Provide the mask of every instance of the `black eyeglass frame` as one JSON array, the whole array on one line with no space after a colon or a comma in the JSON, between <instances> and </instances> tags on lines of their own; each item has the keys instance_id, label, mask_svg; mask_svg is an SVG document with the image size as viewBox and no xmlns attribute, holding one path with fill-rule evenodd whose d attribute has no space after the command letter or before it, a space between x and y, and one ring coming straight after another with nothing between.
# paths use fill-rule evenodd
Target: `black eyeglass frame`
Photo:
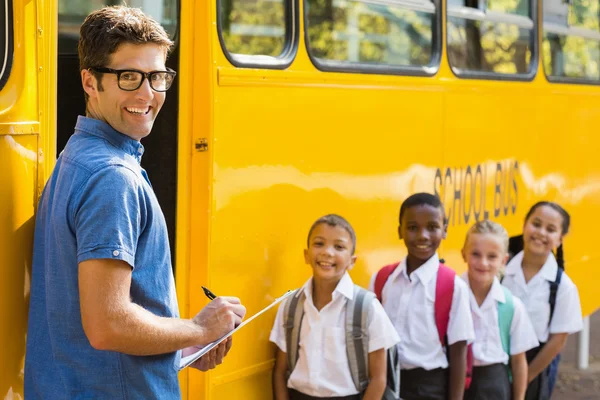
<instances>
[{"instance_id":1,"label":"black eyeglass frame","mask_svg":"<svg viewBox=\"0 0 600 400\"><path fill-rule=\"evenodd\" d=\"M91 67L87 70L92 70L99 73L109 73L117 75L117 81L119 89L126 91L134 91L139 89L142 85L145 79L147 79L152 89L157 92L165 92L169 90L176 76L177 72L168 67L163 71L158 70L156 71L144 72L139 70L133 69L129 69L117 70L109 68L103 67ZM121 87L120 78L122 73L130 73L132 72L138 73L142 74L142 78L136 88L128 89ZM162 90L158 90L154 88L152 81L152 76L158 73L165 73L173 78L172 79L169 85L166 89Z\"/></svg>"}]
</instances>

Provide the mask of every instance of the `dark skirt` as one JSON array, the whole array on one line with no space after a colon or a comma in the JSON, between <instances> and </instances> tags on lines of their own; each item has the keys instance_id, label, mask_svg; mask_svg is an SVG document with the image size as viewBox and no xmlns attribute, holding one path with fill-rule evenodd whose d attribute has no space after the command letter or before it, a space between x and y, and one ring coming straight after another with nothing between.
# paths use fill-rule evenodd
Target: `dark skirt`
<instances>
[{"instance_id":1,"label":"dark skirt","mask_svg":"<svg viewBox=\"0 0 600 400\"><path fill-rule=\"evenodd\" d=\"M512 386L509 379L507 365L499 363L487 366L473 367L472 381L469 389L465 391L464 400L511 400L512 396Z\"/></svg>"},{"instance_id":2,"label":"dark skirt","mask_svg":"<svg viewBox=\"0 0 600 400\"><path fill-rule=\"evenodd\" d=\"M335 397L316 397L304 394L300 392L293 389L289 389L290 399L293 400L316 400L320 399L341 400L360 400L361 396L358 394L349 396Z\"/></svg>"},{"instance_id":3,"label":"dark skirt","mask_svg":"<svg viewBox=\"0 0 600 400\"><path fill-rule=\"evenodd\" d=\"M526 391L525 400L550 400L549 377L550 369L551 368L547 367L531 382L529 384ZM528 364L532 362L532 361L542 348L544 344L539 346L526 352L526 356Z\"/></svg>"},{"instance_id":4,"label":"dark skirt","mask_svg":"<svg viewBox=\"0 0 600 400\"><path fill-rule=\"evenodd\" d=\"M404 400L446 400L449 387L449 382L448 369L437 368L429 371L422 368L417 368L408 370L401 370L400 389L400 397Z\"/></svg>"}]
</instances>

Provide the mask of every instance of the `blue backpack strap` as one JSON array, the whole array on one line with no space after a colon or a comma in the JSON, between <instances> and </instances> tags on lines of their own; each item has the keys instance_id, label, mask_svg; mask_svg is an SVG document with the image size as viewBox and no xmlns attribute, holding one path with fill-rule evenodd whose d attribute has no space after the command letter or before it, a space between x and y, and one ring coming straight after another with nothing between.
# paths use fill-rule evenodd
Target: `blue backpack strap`
<instances>
[{"instance_id":1,"label":"blue backpack strap","mask_svg":"<svg viewBox=\"0 0 600 400\"><path fill-rule=\"evenodd\" d=\"M510 348L510 333L512 322L514 315L514 300L511 292L507 287L502 286L505 296L505 303L498 302L498 316L500 336L503 349L509 358L509 361L507 365L509 379L512 383L512 374L510 366L510 360L511 355Z\"/></svg>"},{"instance_id":2,"label":"blue backpack strap","mask_svg":"<svg viewBox=\"0 0 600 400\"><path fill-rule=\"evenodd\" d=\"M288 365L288 379L296 365L298 358L299 342L301 326L304 313L304 305L305 297L303 288L300 288L286 301L284 310L285 320L286 345Z\"/></svg>"},{"instance_id":3,"label":"blue backpack strap","mask_svg":"<svg viewBox=\"0 0 600 400\"><path fill-rule=\"evenodd\" d=\"M506 287L502 286L505 296L505 303L498 302L498 314L500 333L501 340L504 351L508 354L510 359L510 331L514 314L514 303L513 296L510 290Z\"/></svg>"},{"instance_id":4,"label":"blue backpack strap","mask_svg":"<svg viewBox=\"0 0 600 400\"><path fill-rule=\"evenodd\" d=\"M346 307L346 344L348 361L351 374L354 383L357 390L361 393L367 388L369 381L368 346L368 327L370 320L370 313L371 303L375 298L374 294L354 284L354 294L352 300L348 300Z\"/></svg>"},{"instance_id":5,"label":"blue backpack strap","mask_svg":"<svg viewBox=\"0 0 600 400\"><path fill-rule=\"evenodd\" d=\"M549 306L550 304L550 314L548 322L548 327L552 320L554 314L556 303L556 299L559 286L564 272L563 268L559 267L558 266L555 280L549 283L550 285Z\"/></svg>"}]
</instances>

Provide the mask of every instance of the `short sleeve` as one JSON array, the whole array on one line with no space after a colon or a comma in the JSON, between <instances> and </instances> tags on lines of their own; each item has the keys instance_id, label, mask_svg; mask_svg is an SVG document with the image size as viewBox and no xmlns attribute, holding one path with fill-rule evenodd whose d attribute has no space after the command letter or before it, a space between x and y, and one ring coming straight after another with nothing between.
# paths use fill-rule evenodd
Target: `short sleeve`
<instances>
[{"instance_id":1,"label":"short sleeve","mask_svg":"<svg viewBox=\"0 0 600 400\"><path fill-rule=\"evenodd\" d=\"M371 312L373 316L368 328L369 336L368 351L369 353L380 349L387 349L400 342L400 339L396 330L380 303L376 298L371 303Z\"/></svg>"},{"instance_id":2,"label":"short sleeve","mask_svg":"<svg viewBox=\"0 0 600 400\"><path fill-rule=\"evenodd\" d=\"M72 217L77 243L77 263L91 259L117 259L127 262L133 269L137 244L145 222L146 210L142 188L135 173L124 166L110 166L93 174L83 186L78 204L74 204Z\"/></svg>"},{"instance_id":3,"label":"short sleeve","mask_svg":"<svg viewBox=\"0 0 600 400\"><path fill-rule=\"evenodd\" d=\"M550 324L549 330L550 334L565 333L571 334L582 330L583 326L581 306L577 287L567 275L563 273L562 279L558 289L554 314Z\"/></svg>"},{"instance_id":4,"label":"short sleeve","mask_svg":"<svg viewBox=\"0 0 600 400\"><path fill-rule=\"evenodd\" d=\"M374 293L375 287L375 282L377 274L377 272L373 274L370 280L370 282L368 286L368 290Z\"/></svg>"},{"instance_id":5,"label":"short sleeve","mask_svg":"<svg viewBox=\"0 0 600 400\"><path fill-rule=\"evenodd\" d=\"M285 306L289 300L289 297L279 306L273 326L270 335L269 340L277 345L278 348L285 353L287 353L286 338L284 326L284 316Z\"/></svg>"},{"instance_id":6,"label":"short sleeve","mask_svg":"<svg viewBox=\"0 0 600 400\"><path fill-rule=\"evenodd\" d=\"M447 334L448 338L448 344L451 345L460 341L467 341L467 343L473 342L475 338L473 323L469 300L469 289L465 282L460 277L456 276L455 281L453 296L450 314Z\"/></svg>"},{"instance_id":7,"label":"short sleeve","mask_svg":"<svg viewBox=\"0 0 600 400\"><path fill-rule=\"evenodd\" d=\"M515 296L513 296L514 312L510 330L510 354L513 355L519 354L525 352L538 346L539 344L533 325L521 300Z\"/></svg>"}]
</instances>

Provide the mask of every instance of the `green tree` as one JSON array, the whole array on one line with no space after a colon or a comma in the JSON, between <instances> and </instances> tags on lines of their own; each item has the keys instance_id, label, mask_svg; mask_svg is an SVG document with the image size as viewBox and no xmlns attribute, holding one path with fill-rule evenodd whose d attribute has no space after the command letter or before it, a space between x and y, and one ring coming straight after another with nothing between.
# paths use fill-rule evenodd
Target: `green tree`
<instances>
[{"instance_id":1,"label":"green tree","mask_svg":"<svg viewBox=\"0 0 600 400\"><path fill-rule=\"evenodd\" d=\"M551 76L596 80L600 79L600 41L575 35L564 35L551 32L545 32L543 46L543 60L546 73ZM596 32L600 31L599 6L599 0L575 0L569 6L568 25Z\"/></svg>"},{"instance_id":2,"label":"green tree","mask_svg":"<svg viewBox=\"0 0 600 400\"><path fill-rule=\"evenodd\" d=\"M286 0L219 0L220 14L219 26L221 30L226 49L231 53L249 55L259 55L278 56L283 52L286 40Z\"/></svg>"}]
</instances>

